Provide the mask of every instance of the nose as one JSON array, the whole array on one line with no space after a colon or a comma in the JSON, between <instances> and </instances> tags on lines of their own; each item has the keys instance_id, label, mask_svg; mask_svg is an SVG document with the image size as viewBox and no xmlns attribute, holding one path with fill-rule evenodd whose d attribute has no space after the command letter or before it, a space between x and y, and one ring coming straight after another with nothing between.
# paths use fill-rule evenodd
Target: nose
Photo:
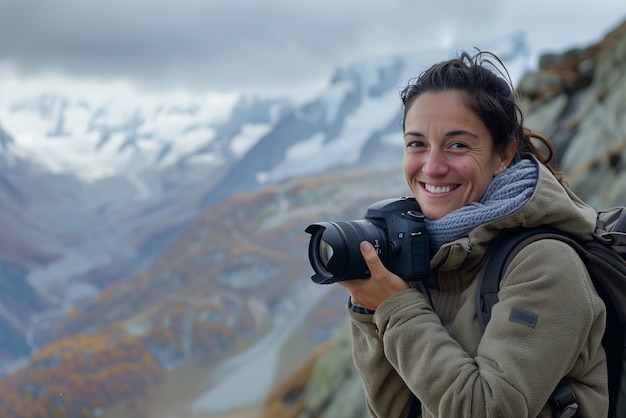
<instances>
[{"instance_id":1,"label":"nose","mask_svg":"<svg viewBox=\"0 0 626 418\"><path fill-rule=\"evenodd\" d=\"M448 166L444 153L438 150L430 150L426 156L422 170L428 177L435 178L445 176L448 172L449 167Z\"/></svg>"}]
</instances>

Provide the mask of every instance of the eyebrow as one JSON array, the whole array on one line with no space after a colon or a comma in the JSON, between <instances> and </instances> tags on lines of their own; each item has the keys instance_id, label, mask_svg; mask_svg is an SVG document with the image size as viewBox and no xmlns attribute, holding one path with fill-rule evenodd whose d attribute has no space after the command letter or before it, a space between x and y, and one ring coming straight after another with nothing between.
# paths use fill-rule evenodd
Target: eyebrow
<instances>
[{"instance_id":1,"label":"eyebrow","mask_svg":"<svg viewBox=\"0 0 626 418\"><path fill-rule=\"evenodd\" d=\"M460 129L456 130L452 130L445 133L444 137L451 137L464 135L472 137L477 139L478 135L470 131ZM425 135L418 131L408 131L404 133L405 138L407 136L425 137Z\"/></svg>"}]
</instances>

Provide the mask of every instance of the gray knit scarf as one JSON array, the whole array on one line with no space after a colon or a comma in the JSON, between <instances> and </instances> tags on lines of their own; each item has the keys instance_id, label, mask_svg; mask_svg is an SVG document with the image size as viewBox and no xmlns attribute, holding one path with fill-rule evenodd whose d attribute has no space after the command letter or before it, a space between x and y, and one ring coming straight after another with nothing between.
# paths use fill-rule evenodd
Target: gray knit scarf
<instances>
[{"instance_id":1,"label":"gray knit scarf","mask_svg":"<svg viewBox=\"0 0 626 418\"><path fill-rule=\"evenodd\" d=\"M506 216L521 208L528 200L534 191L537 183L538 175L538 168L533 160L522 159L492 179L484 195L480 201L471 203L448 214L437 220L426 220L426 225L431 237L431 249L434 253L444 244L466 235L475 227L486 222Z\"/></svg>"}]
</instances>

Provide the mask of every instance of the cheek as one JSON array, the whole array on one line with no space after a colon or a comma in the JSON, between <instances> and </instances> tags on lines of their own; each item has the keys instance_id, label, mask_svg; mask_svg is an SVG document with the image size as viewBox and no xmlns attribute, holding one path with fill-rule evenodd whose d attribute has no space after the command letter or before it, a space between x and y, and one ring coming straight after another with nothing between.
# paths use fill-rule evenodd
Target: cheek
<instances>
[{"instance_id":1,"label":"cheek","mask_svg":"<svg viewBox=\"0 0 626 418\"><path fill-rule=\"evenodd\" d=\"M402 163L402 167L405 177L409 177L411 169L411 164L410 159L405 156L403 159Z\"/></svg>"},{"instance_id":2,"label":"cheek","mask_svg":"<svg viewBox=\"0 0 626 418\"><path fill-rule=\"evenodd\" d=\"M403 171L407 181L414 177L418 173L420 165L419 159L414 157L407 157L405 156L403 160L402 165Z\"/></svg>"},{"instance_id":3,"label":"cheek","mask_svg":"<svg viewBox=\"0 0 626 418\"><path fill-rule=\"evenodd\" d=\"M477 170L474 164L469 163L466 162L458 164L454 167L454 170L458 175L464 179L469 182L475 182Z\"/></svg>"},{"instance_id":4,"label":"cheek","mask_svg":"<svg viewBox=\"0 0 626 418\"><path fill-rule=\"evenodd\" d=\"M468 170L465 174L472 184L472 190L471 192L475 200L479 200L483 196L491 181L493 177L492 172L482 167L474 167L473 169L467 166Z\"/></svg>"}]
</instances>

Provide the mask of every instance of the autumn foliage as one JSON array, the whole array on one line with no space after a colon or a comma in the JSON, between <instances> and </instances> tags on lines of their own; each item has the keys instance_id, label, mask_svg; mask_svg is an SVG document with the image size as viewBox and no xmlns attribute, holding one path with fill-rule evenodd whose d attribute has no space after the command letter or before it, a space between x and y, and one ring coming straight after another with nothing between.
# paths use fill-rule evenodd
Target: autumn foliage
<instances>
[{"instance_id":1,"label":"autumn foliage","mask_svg":"<svg viewBox=\"0 0 626 418\"><path fill-rule=\"evenodd\" d=\"M84 418L91 417L94 409L126 400L131 401L136 397L145 395L150 385L160 380L163 371L146 350L140 340L130 337L117 341L113 344L100 334L95 335L77 335L72 338L53 343L39 351L27 366L4 378L0 383L0 402L4 416L15 418L55 418L75 417Z\"/></svg>"}]
</instances>

